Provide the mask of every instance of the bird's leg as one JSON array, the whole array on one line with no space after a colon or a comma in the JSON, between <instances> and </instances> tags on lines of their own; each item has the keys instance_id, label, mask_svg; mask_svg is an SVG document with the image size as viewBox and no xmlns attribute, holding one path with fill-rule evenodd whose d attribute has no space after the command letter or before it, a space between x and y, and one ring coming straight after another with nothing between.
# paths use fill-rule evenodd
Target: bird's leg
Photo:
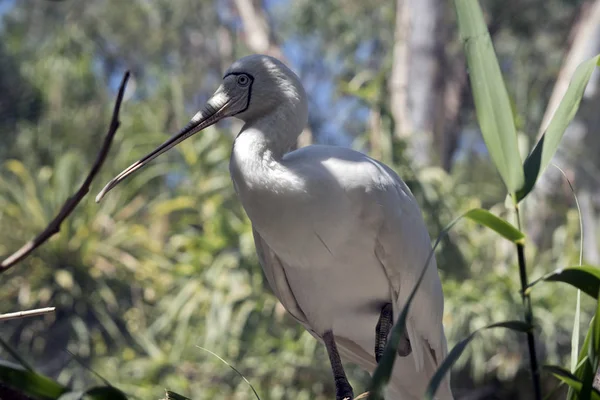
<instances>
[{"instance_id":1,"label":"bird's leg","mask_svg":"<svg viewBox=\"0 0 600 400\"><path fill-rule=\"evenodd\" d=\"M323 340L325 344L332 368L334 378L336 391L336 400L353 399L354 397L353 390L347 379L336 345L332 331L326 331L323 335Z\"/></svg>"},{"instance_id":2,"label":"bird's leg","mask_svg":"<svg viewBox=\"0 0 600 400\"><path fill-rule=\"evenodd\" d=\"M383 355L384 350L388 340L388 336L393 326L393 309L391 303L387 303L381 310L380 316L376 327L375 350L375 354L376 362L379 363Z\"/></svg>"},{"instance_id":3,"label":"bird's leg","mask_svg":"<svg viewBox=\"0 0 600 400\"><path fill-rule=\"evenodd\" d=\"M375 351L375 357L378 364L384 351L388 338L390 332L393 326L393 307L391 303L386 303L380 312L380 317L376 326ZM410 342L405 332L404 332L398 348L398 355L405 357L409 355L412 350Z\"/></svg>"}]
</instances>

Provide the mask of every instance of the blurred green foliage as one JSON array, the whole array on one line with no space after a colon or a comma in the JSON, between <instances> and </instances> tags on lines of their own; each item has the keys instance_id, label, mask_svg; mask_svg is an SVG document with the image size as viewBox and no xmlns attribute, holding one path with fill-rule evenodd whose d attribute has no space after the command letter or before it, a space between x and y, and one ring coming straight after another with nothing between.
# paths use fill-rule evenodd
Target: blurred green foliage
<instances>
[{"instance_id":1,"label":"blurred green foliage","mask_svg":"<svg viewBox=\"0 0 600 400\"><path fill-rule=\"evenodd\" d=\"M334 391L325 350L290 318L270 293L256 259L249 223L232 189L227 163L237 123L231 121L210 129L157 160L97 205L88 195L54 238L1 279L0 313L47 306L57 306L57 314L2 323L0 334L43 373L81 390L98 382L93 374L75 362L67 350L124 392L143 398L158 398L165 387L194 399L251 398L250 388L228 367L195 345L214 351L237 368L251 381L263 399L332 399ZM45 227L64 201L84 179L109 123L116 83L125 67L134 72L121 113L122 123L105 166L92 187L92 192L183 124L215 87L229 62L248 51L239 37L242 29L230 3L207 0L135 0L125 3L115 0L45 2L40 0L0 1L3 12L0 28L0 226L0 254L9 254ZM309 83L318 75L330 77L336 103L357 94L365 108L377 101L385 104L394 18L393 2L326 1L273 2L269 13L286 41L309 50L297 63ZM466 221L456 226L439 248L438 258L446 300L444 323L451 346L470 333L493 322L521 318L520 286L513 246L474 222ZM577 1L531 1L508 12L502 0L484 1L509 93L519 110L517 128L531 137L540 121L563 54ZM414 190L434 238L457 214L481 206L510 221L515 217L504 207L505 191L487 155L469 146L456 156L451 173L435 167L412 171L401 141L394 138L389 161ZM468 346L455 369L454 385L457 395L484 383L495 384L500 397L519 390L520 371L527 366L525 342L509 330L491 330ZM538 285L533 300L542 359L567 365L576 290L562 285ZM552 232L550 248L527 247L531 279L578 260L579 221L575 209L556 209L566 217L560 227ZM364 133L365 122L360 113L348 113L343 128L352 134ZM343 84L363 70L371 76L357 93ZM348 373L359 394L369 377L354 367ZM476 123L471 103L463 109L465 131ZM581 320L589 321L595 303L584 297ZM456 33L445 50L459 57L460 43ZM466 132L462 139L468 144L474 134Z\"/></svg>"}]
</instances>

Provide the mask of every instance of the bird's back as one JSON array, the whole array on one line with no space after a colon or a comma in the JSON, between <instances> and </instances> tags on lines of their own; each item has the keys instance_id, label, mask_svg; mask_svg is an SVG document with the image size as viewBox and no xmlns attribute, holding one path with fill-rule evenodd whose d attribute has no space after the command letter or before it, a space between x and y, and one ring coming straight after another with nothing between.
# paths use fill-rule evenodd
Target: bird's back
<instances>
[{"instance_id":1,"label":"bird's back","mask_svg":"<svg viewBox=\"0 0 600 400\"><path fill-rule=\"evenodd\" d=\"M394 320L397 318L431 251L430 238L419 207L409 188L393 170L384 164L361 153L345 148L326 146L312 146L290 153L287 160L299 170L306 169L326 170L340 187L346 194L359 218L355 233L366 236L374 235L374 252L379 263L384 268L389 284L396 296L394 304ZM408 365L406 359L396 361L395 382L398 388L412 386L413 394L422 389L447 353L445 337L442 324L443 310L443 294L434 256L429 263L428 270L411 307L407 329L412 336L422 339L422 349L415 348L413 353L421 373L415 375L414 363ZM441 398L451 398L448 380L440 391ZM315 166L316 159L322 166Z\"/></svg>"}]
</instances>

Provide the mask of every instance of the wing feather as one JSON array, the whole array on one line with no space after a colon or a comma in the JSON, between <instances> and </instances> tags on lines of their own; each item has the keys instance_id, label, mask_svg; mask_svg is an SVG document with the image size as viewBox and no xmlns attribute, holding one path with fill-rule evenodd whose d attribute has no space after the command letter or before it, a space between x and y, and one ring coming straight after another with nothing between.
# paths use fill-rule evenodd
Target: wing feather
<instances>
[{"instance_id":1,"label":"wing feather","mask_svg":"<svg viewBox=\"0 0 600 400\"><path fill-rule=\"evenodd\" d=\"M391 170L380 164L392 181L387 183L377 194L378 200L382 207L380 213L386 217L382 219L378 234L375 253L385 270L393 290L398 296L394 306L394 318L399 315L417 281L431 250L431 241L416 200L404 182ZM427 265L427 271L411 305L407 320L407 333L411 342L416 370L423 371L430 377L447 354L447 345L442 323L444 304L442 289L434 256Z\"/></svg>"},{"instance_id":2,"label":"wing feather","mask_svg":"<svg viewBox=\"0 0 600 400\"><path fill-rule=\"evenodd\" d=\"M285 264L273 251L261 236L257 230L253 227L253 233L257 255L267 280L273 292L291 316L305 327L313 336L318 337L310 326L304 313L301 309L290 287L285 271Z\"/></svg>"}]
</instances>

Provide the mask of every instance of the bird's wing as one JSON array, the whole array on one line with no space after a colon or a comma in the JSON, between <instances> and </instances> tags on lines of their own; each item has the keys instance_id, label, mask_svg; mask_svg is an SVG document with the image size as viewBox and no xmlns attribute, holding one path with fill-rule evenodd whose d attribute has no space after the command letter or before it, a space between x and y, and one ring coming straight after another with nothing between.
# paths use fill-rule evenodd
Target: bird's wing
<instances>
[{"instance_id":1,"label":"bird's wing","mask_svg":"<svg viewBox=\"0 0 600 400\"><path fill-rule=\"evenodd\" d=\"M394 317L397 318L417 281L431 250L430 238L419 207L409 188L393 171L379 162L380 172L385 174L390 180L372 193L381 206L378 211L380 218L380 226L377 236L375 252L385 270L393 290L398 296L394 306ZM434 368L439 365L448 352L442 323L443 311L443 294L434 256L432 257L423 280L409 310L407 325L407 332L410 339L417 370Z\"/></svg>"},{"instance_id":2,"label":"bird's wing","mask_svg":"<svg viewBox=\"0 0 600 400\"><path fill-rule=\"evenodd\" d=\"M253 228L254 241L259 261L262 266L264 273L271 288L275 295L292 317L300 323L315 337L319 337L309 325L306 317L304 313L301 309L296 300L289 285L285 272L284 263L274 252L266 242L260 235L257 230Z\"/></svg>"}]
</instances>

